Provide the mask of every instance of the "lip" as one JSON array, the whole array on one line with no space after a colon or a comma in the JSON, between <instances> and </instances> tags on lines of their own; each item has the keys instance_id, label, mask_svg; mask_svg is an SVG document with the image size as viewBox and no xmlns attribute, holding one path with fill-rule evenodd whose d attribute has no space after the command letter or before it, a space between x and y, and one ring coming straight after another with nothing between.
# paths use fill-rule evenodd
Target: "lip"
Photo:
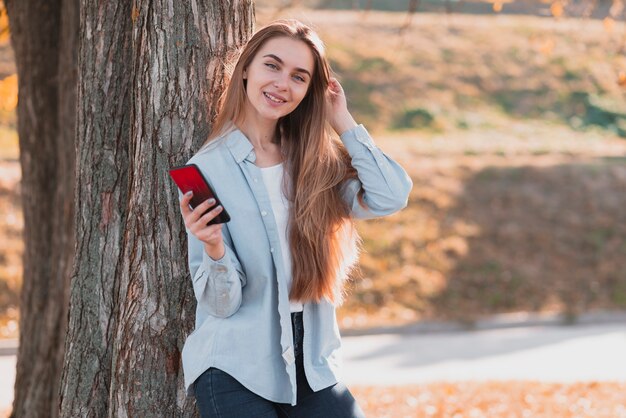
<instances>
[{"instance_id":1,"label":"lip","mask_svg":"<svg viewBox=\"0 0 626 418\"><path fill-rule=\"evenodd\" d=\"M264 90L263 95L270 103L271 103L275 105L281 105L286 103L287 101L285 98L277 94L265 91ZM266 94L270 95L283 101L283 103L277 103L273 101L266 96Z\"/></svg>"}]
</instances>

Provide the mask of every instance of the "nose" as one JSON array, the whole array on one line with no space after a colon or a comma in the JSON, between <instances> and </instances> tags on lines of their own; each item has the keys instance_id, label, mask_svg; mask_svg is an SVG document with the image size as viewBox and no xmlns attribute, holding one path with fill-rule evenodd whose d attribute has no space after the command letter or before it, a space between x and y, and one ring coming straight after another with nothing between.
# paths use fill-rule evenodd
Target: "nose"
<instances>
[{"instance_id":1,"label":"nose","mask_svg":"<svg viewBox=\"0 0 626 418\"><path fill-rule=\"evenodd\" d=\"M278 89L282 89L286 88L287 84L287 80L288 74L283 73L279 73L274 80L274 87Z\"/></svg>"}]
</instances>

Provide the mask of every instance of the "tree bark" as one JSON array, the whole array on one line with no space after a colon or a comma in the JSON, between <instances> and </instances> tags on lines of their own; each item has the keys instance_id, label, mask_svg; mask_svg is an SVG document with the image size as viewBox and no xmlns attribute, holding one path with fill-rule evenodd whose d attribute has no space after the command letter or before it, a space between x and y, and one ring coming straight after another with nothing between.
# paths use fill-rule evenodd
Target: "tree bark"
<instances>
[{"instance_id":1,"label":"tree bark","mask_svg":"<svg viewBox=\"0 0 626 418\"><path fill-rule=\"evenodd\" d=\"M131 41L131 2L82 2L80 11L78 95L77 99L76 230L76 257L71 283L70 310L61 395L62 416L105 416L107 411L113 349L110 342L115 325L116 311L116 276L118 269L128 191L128 149L130 122L130 89L131 85L130 62L132 58Z\"/></svg>"},{"instance_id":2,"label":"tree bark","mask_svg":"<svg viewBox=\"0 0 626 418\"><path fill-rule=\"evenodd\" d=\"M254 16L252 0L170 2L161 0L137 4L88 1L83 4L80 15L77 170L77 228L76 259L72 280L69 319L61 397L61 416L132 417L183 417L196 415L195 406L184 394L180 354L185 337L193 327L195 302L188 273L185 231L179 209L176 189L167 172L168 168L184 163L207 137L218 99L224 87L224 61L228 53L244 43L252 31Z\"/></svg>"},{"instance_id":3,"label":"tree bark","mask_svg":"<svg viewBox=\"0 0 626 418\"><path fill-rule=\"evenodd\" d=\"M18 127L22 181L22 200L24 216L24 236L23 281L20 306L20 342L18 354L13 411L13 417L57 417L58 398L67 316L69 278L73 259L74 241L74 149L76 65L77 55L75 48L78 31L78 2L74 0L57 1L43 0L6 1L18 74Z\"/></svg>"}]
</instances>

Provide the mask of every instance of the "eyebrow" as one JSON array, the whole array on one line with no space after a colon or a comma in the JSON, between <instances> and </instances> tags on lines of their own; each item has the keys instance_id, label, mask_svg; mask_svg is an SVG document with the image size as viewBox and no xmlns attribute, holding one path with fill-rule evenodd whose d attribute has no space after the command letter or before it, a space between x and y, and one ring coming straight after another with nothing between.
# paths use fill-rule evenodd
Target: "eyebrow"
<instances>
[{"instance_id":1,"label":"eyebrow","mask_svg":"<svg viewBox=\"0 0 626 418\"><path fill-rule=\"evenodd\" d=\"M266 54L268 55L264 55L264 57L268 57L272 58L278 62L282 64L284 64L283 60L281 59L277 56L273 54ZM295 70L298 72L306 73L309 77L312 77L309 71L305 69L301 68L296 68Z\"/></svg>"}]
</instances>

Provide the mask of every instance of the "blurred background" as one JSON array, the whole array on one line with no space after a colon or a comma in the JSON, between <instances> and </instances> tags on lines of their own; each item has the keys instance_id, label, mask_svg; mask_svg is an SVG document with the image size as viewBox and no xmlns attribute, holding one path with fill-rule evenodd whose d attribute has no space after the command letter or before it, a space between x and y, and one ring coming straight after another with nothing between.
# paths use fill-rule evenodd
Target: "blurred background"
<instances>
[{"instance_id":1,"label":"blurred background","mask_svg":"<svg viewBox=\"0 0 626 418\"><path fill-rule=\"evenodd\" d=\"M626 309L626 118L626 32L622 2L545 2L338 1L257 2L259 24L280 16L296 17L315 26L325 41L332 65L344 86L355 117L374 133L377 144L406 167L415 182L408 208L393 217L359 223L366 250L361 259L361 279L353 281L352 295L341 312L341 325L346 328L401 323L427 319L452 319L471 323L481 316L515 311L562 312L573 319L583 311Z\"/></svg>"},{"instance_id":2,"label":"blurred background","mask_svg":"<svg viewBox=\"0 0 626 418\"><path fill-rule=\"evenodd\" d=\"M623 0L573 1L312 0L308 1L258 0L256 4L257 27L279 17L295 17L315 27L324 41L333 69L345 88L354 117L368 128L378 145L406 168L415 183L406 210L381 220L362 221L357 225L365 243L359 271L350 285L350 295L339 313L340 326L346 331L431 321L451 321L469 326L491 315L520 312L560 314L573 323L581 315L594 312L622 312L626 310L626 86L626 26ZM18 338L23 221L21 212L19 151L16 130L17 79L5 13L0 14L0 42L0 338Z\"/></svg>"}]
</instances>

